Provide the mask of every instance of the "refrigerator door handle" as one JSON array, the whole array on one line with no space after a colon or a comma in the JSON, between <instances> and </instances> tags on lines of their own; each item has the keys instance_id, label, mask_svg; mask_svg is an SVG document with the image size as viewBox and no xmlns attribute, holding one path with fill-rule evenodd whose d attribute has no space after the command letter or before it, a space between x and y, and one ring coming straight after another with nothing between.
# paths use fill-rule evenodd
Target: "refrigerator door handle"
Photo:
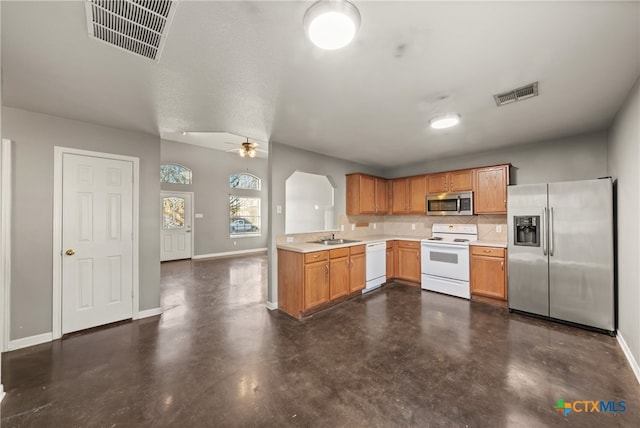
<instances>
[{"instance_id":1,"label":"refrigerator door handle","mask_svg":"<svg viewBox=\"0 0 640 428\"><path fill-rule=\"evenodd\" d=\"M550 208L549 217L549 254L550 256L554 256L554 243L553 228L554 224L553 213L553 207Z\"/></svg>"},{"instance_id":2,"label":"refrigerator door handle","mask_svg":"<svg viewBox=\"0 0 640 428\"><path fill-rule=\"evenodd\" d=\"M541 228L542 243L543 255L547 256L547 241L546 237L547 215L547 209L546 206L543 210L543 218Z\"/></svg>"}]
</instances>

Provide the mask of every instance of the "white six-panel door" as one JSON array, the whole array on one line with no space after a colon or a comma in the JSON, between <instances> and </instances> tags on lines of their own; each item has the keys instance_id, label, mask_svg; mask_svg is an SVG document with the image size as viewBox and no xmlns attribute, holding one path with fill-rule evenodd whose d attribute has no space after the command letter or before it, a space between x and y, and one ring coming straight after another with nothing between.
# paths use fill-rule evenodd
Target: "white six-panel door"
<instances>
[{"instance_id":1,"label":"white six-panel door","mask_svg":"<svg viewBox=\"0 0 640 428\"><path fill-rule=\"evenodd\" d=\"M64 153L63 157L62 206L62 334L126 319L132 318L133 298L132 294L133 278L133 162L127 161Z\"/></svg>"},{"instance_id":2,"label":"white six-panel door","mask_svg":"<svg viewBox=\"0 0 640 428\"><path fill-rule=\"evenodd\" d=\"M161 234L161 261L187 259L192 257L192 194L187 192L161 192L161 207L162 211Z\"/></svg>"}]
</instances>

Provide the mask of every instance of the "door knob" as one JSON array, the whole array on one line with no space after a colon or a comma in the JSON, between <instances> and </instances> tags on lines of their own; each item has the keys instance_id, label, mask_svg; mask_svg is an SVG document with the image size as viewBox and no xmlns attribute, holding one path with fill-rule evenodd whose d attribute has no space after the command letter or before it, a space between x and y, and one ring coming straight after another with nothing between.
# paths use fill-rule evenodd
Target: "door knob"
<instances>
[{"instance_id":1,"label":"door knob","mask_svg":"<svg viewBox=\"0 0 640 428\"><path fill-rule=\"evenodd\" d=\"M65 254L69 256L71 256L75 254L75 251L73 249L70 249L66 250Z\"/></svg>"}]
</instances>

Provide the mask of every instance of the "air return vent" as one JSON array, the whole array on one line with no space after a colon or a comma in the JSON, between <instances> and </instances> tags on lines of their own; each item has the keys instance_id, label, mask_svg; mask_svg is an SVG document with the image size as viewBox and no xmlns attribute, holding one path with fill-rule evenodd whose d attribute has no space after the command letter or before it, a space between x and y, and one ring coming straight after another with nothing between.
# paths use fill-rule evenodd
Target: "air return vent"
<instances>
[{"instance_id":1,"label":"air return vent","mask_svg":"<svg viewBox=\"0 0 640 428\"><path fill-rule=\"evenodd\" d=\"M497 106L501 106L533 97L538 96L538 82L535 82L528 85L500 94L494 95L495 103L496 101Z\"/></svg>"},{"instance_id":2,"label":"air return vent","mask_svg":"<svg viewBox=\"0 0 640 428\"><path fill-rule=\"evenodd\" d=\"M86 0L86 11L89 35L95 38L117 47L153 60L159 60L166 37L167 31L175 11L175 1L167 0Z\"/></svg>"}]
</instances>

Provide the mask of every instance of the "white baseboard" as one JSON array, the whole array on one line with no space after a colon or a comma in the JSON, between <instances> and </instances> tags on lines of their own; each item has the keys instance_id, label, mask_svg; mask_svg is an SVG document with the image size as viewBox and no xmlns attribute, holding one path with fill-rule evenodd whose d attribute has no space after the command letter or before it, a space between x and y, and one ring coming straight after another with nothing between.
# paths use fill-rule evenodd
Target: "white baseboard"
<instances>
[{"instance_id":1,"label":"white baseboard","mask_svg":"<svg viewBox=\"0 0 640 428\"><path fill-rule=\"evenodd\" d=\"M9 351L20 349L44 343L51 342L53 339L52 331L48 333L46 333L27 337L9 341L8 348Z\"/></svg>"},{"instance_id":2,"label":"white baseboard","mask_svg":"<svg viewBox=\"0 0 640 428\"><path fill-rule=\"evenodd\" d=\"M159 308L154 308L146 310L140 311L139 310L138 315L137 319L140 319L153 316L160 315L163 313L162 308L158 307Z\"/></svg>"},{"instance_id":3,"label":"white baseboard","mask_svg":"<svg viewBox=\"0 0 640 428\"><path fill-rule=\"evenodd\" d=\"M636 378L640 384L640 367L638 363L635 359L631 351L619 330L617 333L617 339L636 377Z\"/></svg>"},{"instance_id":4,"label":"white baseboard","mask_svg":"<svg viewBox=\"0 0 640 428\"><path fill-rule=\"evenodd\" d=\"M278 304L277 302L273 302L267 301L266 305L267 309L271 310L275 310L278 309Z\"/></svg>"},{"instance_id":5,"label":"white baseboard","mask_svg":"<svg viewBox=\"0 0 640 428\"><path fill-rule=\"evenodd\" d=\"M213 253L193 256L192 259L201 259L210 258L225 257L237 255L242 255L249 254L266 252L268 248L260 248L244 250L240 250L227 252Z\"/></svg>"}]
</instances>

